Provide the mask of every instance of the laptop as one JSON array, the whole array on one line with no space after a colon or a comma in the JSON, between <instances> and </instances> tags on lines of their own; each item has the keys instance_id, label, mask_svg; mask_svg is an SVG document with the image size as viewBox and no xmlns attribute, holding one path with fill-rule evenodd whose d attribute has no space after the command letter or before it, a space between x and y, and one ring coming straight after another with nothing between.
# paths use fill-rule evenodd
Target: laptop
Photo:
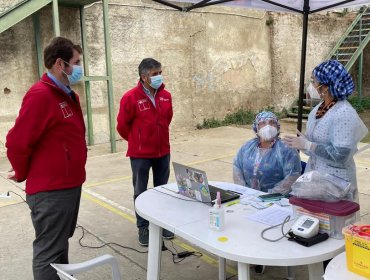
<instances>
[{"instance_id":1,"label":"laptop","mask_svg":"<svg viewBox=\"0 0 370 280\"><path fill-rule=\"evenodd\" d=\"M178 185L179 193L185 196L202 202L207 203L213 204L213 201L216 200L217 193L219 190L221 197L221 203L229 202L240 197L240 194L230 191L224 190L215 186L209 185L207 179L206 173L204 171L200 170L187 166L174 162L173 161L173 166L177 184Z\"/></svg>"}]
</instances>

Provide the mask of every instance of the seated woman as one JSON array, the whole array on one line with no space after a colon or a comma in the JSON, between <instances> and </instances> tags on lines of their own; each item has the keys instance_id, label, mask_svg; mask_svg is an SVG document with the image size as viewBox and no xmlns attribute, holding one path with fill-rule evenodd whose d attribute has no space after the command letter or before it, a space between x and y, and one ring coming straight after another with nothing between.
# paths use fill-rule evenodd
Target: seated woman
<instances>
[{"instance_id":1,"label":"seated woman","mask_svg":"<svg viewBox=\"0 0 370 280\"><path fill-rule=\"evenodd\" d=\"M233 167L233 175L234 183L265 192L277 192L285 194L290 193L292 183L301 175L301 162L297 150L288 147L280 140L279 135L280 125L275 114L268 111L264 111L256 115L253 125L253 129L256 133L257 137L245 143L238 152L234 160Z\"/></svg>"}]
</instances>

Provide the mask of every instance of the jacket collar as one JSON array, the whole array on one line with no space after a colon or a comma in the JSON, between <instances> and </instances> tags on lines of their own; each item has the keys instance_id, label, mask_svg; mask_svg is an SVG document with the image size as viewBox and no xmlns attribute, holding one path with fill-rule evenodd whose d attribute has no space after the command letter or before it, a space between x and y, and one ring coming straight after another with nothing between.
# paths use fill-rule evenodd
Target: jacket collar
<instances>
[{"instance_id":1,"label":"jacket collar","mask_svg":"<svg viewBox=\"0 0 370 280\"><path fill-rule=\"evenodd\" d=\"M57 93L62 95L65 98L72 101L72 98L71 98L60 88L50 79L46 73L44 73L40 80L42 83L56 91L57 91ZM79 104L79 98L78 94L73 91L74 94L76 98L76 100Z\"/></svg>"}]
</instances>

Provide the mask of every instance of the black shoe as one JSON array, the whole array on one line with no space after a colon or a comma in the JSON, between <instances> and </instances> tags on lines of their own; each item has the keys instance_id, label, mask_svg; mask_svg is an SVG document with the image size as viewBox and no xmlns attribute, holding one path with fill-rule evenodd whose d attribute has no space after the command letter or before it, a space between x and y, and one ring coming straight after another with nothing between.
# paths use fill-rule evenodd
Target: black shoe
<instances>
[{"instance_id":1,"label":"black shoe","mask_svg":"<svg viewBox=\"0 0 370 280\"><path fill-rule=\"evenodd\" d=\"M165 239L173 239L174 237L174 233L165 229L163 229L162 233L162 237Z\"/></svg>"},{"instance_id":2,"label":"black shoe","mask_svg":"<svg viewBox=\"0 0 370 280\"><path fill-rule=\"evenodd\" d=\"M256 273L256 274L260 275L264 273L265 272L265 268L267 268L263 265L256 265L255 264L254 269Z\"/></svg>"},{"instance_id":3,"label":"black shoe","mask_svg":"<svg viewBox=\"0 0 370 280\"><path fill-rule=\"evenodd\" d=\"M142 227L144 228L139 228L139 237L138 237L140 245L144 246L148 246L149 242L149 231L148 227Z\"/></svg>"}]
</instances>

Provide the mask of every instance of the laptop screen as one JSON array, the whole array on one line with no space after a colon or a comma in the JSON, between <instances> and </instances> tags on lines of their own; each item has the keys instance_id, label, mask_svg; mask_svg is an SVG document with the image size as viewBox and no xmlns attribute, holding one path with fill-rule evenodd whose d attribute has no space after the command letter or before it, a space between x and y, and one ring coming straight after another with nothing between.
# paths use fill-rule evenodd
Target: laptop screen
<instances>
[{"instance_id":1,"label":"laptop screen","mask_svg":"<svg viewBox=\"0 0 370 280\"><path fill-rule=\"evenodd\" d=\"M183 195L202 202L207 202L207 203L211 202L210 192L209 191L207 178L205 172L203 171L173 162L173 164L177 185L178 185L179 193Z\"/></svg>"},{"instance_id":2,"label":"laptop screen","mask_svg":"<svg viewBox=\"0 0 370 280\"><path fill-rule=\"evenodd\" d=\"M241 196L239 194L232 191L225 190L220 188L216 186L209 185L207 179L206 173L204 171L180 164L173 162L174 171L179 191L179 193L183 195L197 200L206 203L212 203L216 198L217 192L220 192L221 198L221 204L238 198Z\"/></svg>"}]
</instances>

